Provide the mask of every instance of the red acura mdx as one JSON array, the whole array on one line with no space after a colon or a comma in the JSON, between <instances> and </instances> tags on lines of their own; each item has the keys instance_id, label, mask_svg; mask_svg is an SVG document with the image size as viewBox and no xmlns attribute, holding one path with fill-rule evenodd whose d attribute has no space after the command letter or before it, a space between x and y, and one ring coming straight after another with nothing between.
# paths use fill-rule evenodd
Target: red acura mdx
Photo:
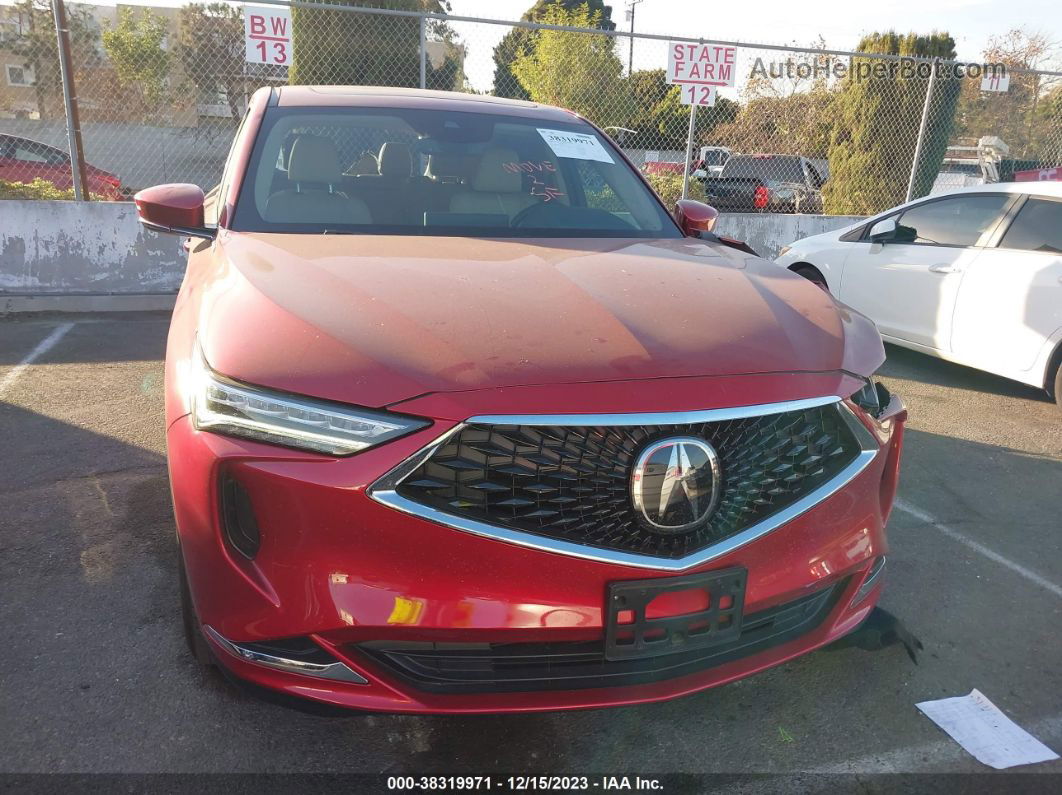
<instances>
[{"instance_id":1,"label":"red acura mdx","mask_svg":"<svg viewBox=\"0 0 1062 795\"><path fill-rule=\"evenodd\" d=\"M195 185L165 185L143 191L135 199L145 225L191 236L187 274L173 314L166 361L169 466L179 539L185 628L196 657L264 690L362 710L445 713L547 710L628 704L672 698L738 679L829 643L859 627L879 598L905 415L901 402L871 379L885 355L875 326L808 282L712 234L713 209L684 200L670 213L619 149L595 126L568 110L488 97L382 88L284 87L257 91L233 145L220 187L208 205Z\"/></svg>"}]
</instances>

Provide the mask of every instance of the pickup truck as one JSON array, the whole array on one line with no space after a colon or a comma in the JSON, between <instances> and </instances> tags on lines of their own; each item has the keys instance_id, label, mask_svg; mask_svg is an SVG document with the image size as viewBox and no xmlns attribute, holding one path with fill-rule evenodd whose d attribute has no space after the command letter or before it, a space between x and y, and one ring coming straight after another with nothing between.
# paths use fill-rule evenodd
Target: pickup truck
<instances>
[{"instance_id":1,"label":"pickup truck","mask_svg":"<svg viewBox=\"0 0 1062 795\"><path fill-rule=\"evenodd\" d=\"M719 176L702 178L708 202L722 212L735 212L822 213L821 187L825 180L816 166L807 158L796 155L771 154L733 155L723 167Z\"/></svg>"}]
</instances>

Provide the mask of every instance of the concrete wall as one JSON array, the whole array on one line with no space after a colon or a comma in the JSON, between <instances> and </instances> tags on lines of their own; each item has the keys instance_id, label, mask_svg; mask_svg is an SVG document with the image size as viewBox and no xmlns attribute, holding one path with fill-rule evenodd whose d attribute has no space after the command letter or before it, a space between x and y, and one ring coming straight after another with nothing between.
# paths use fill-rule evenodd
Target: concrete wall
<instances>
[{"instance_id":1,"label":"concrete wall","mask_svg":"<svg viewBox=\"0 0 1062 795\"><path fill-rule=\"evenodd\" d=\"M185 258L180 238L170 235L161 235L145 230L137 221L133 203L0 200L0 295L172 293L178 289L182 278Z\"/></svg>"},{"instance_id":2,"label":"concrete wall","mask_svg":"<svg viewBox=\"0 0 1062 795\"><path fill-rule=\"evenodd\" d=\"M848 226L862 220L863 216L839 216L784 214L749 214L723 214L718 220L715 231L722 235L745 241L762 257L773 260L777 257L781 248L803 238Z\"/></svg>"},{"instance_id":3,"label":"concrete wall","mask_svg":"<svg viewBox=\"0 0 1062 795\"><path fill-rule=\"evenodd\" d=\"M179 237L148 232L137 222L134 206L129 203L0 200L0 299L25 296L172 295L179 287L184 271L185 254ZM858 217L756 214L721 215L716 231L746 241L762 256L773 259L781 247L803 237L855 223Z\"/></svg>"}]
</instances>

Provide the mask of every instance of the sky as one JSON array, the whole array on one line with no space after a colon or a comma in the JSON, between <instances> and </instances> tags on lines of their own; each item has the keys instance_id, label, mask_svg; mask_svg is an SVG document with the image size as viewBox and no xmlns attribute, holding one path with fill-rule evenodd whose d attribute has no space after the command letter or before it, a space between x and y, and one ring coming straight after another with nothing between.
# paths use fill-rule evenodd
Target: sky
<instances>
[{"instance_id":1,"label":"sky","mask_svg":"<svg viewBox=\"0 0 1062 795\"><path fill-rule=\"evenodd\" d=\"M791 0L752 0L746 3L704 0L642 0L635 14L636 32L676 33L708 39L736 40L778 44L786 43L811 44L821 35L831 49L853 49L863 33L882 30L926 32L945 29L955 39L960 60L978 61L990 36L1020 26L1062 38L1062 4L1054 0L938 0L876 0L857 2L850 0L814 0L800 4ZM530 4L525 0L451 0L453 14L510 19L518 18ZM622 0L613 0L612 18L622 29L628 29Z\"/></svg>"},{"instance_id":2,"label":"sky","mask_svg":"<svg viewBox=\"0 0 1062 795\"><path fill-rule=\"evenodd\" d=\"M959 60L978 62L991 36L1016 28L1045 33L1056 40L1056 59L1048 68L1062 69L1062 2L1055 0L929 0L873 0L855 3L851 0L814 0L800 4L791 0L752 0L748 2L713 2L709 0L643 0L636 9L636 32L676 34L703 38L777 44L815 45L821 35L827 47L840 50L853 50L864 33L891 29L921 33L946 30L955 40ZM494 70L490 55L494 45L508 29L501 26L454 24L455 29L470 46L465 70L474 89L489 90ZM450 0L452 14L497 19L518 19L534 0ZM635 68L659 67L663 45L636 42ZM621 29L628 29L623 0L613 0L612 18ZM131 0L146 5L181 6L188 0ZM96 5L114 5L116 0L95 0ZM620 40L621 52L629 40ZM10 4L13 0L0 0L0 4Z\"/></svg>"}]
</instances>

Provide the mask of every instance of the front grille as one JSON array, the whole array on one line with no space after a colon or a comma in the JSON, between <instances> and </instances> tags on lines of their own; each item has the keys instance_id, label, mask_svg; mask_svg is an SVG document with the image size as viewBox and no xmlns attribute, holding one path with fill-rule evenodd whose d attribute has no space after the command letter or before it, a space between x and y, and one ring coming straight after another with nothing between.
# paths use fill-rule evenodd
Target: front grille
<instances>
[{"instance_id":1,"label":"front grille","mask_svg":"<svg viewBox=\"0 0 1062 795\"><path fill-rule=\"evenodd\" d=\"M846 588L846 580L809 595L744 617L740 636L721 645L639 659L606 660L603 641L536 643L483 643L367 642L355 647L420 689L440 693L514 692L628 686L644 684L692 674L773 648L812 631L824 621Z\"/></svg>"},{"instance_id":2,"label":"front grille","mask_svg":"<svg viewBox=\"0 0 1062 795\"><path fill-rule=\"evenodd\" d=\"M458 517L579 544L670 559L680 558L723 540L774 515L831 480L860 454L859 442L841 416L837 403L824 406L756 417L677 425L596 426L468 425L447 440L397 486L398 495ZM685 533L663 536L637 520L630 496L631 469L642 449L655 440L673 436L698 436L710 442L720 456L722 475L720 500L709 521Z\"/></svg>"}]
</instances>

